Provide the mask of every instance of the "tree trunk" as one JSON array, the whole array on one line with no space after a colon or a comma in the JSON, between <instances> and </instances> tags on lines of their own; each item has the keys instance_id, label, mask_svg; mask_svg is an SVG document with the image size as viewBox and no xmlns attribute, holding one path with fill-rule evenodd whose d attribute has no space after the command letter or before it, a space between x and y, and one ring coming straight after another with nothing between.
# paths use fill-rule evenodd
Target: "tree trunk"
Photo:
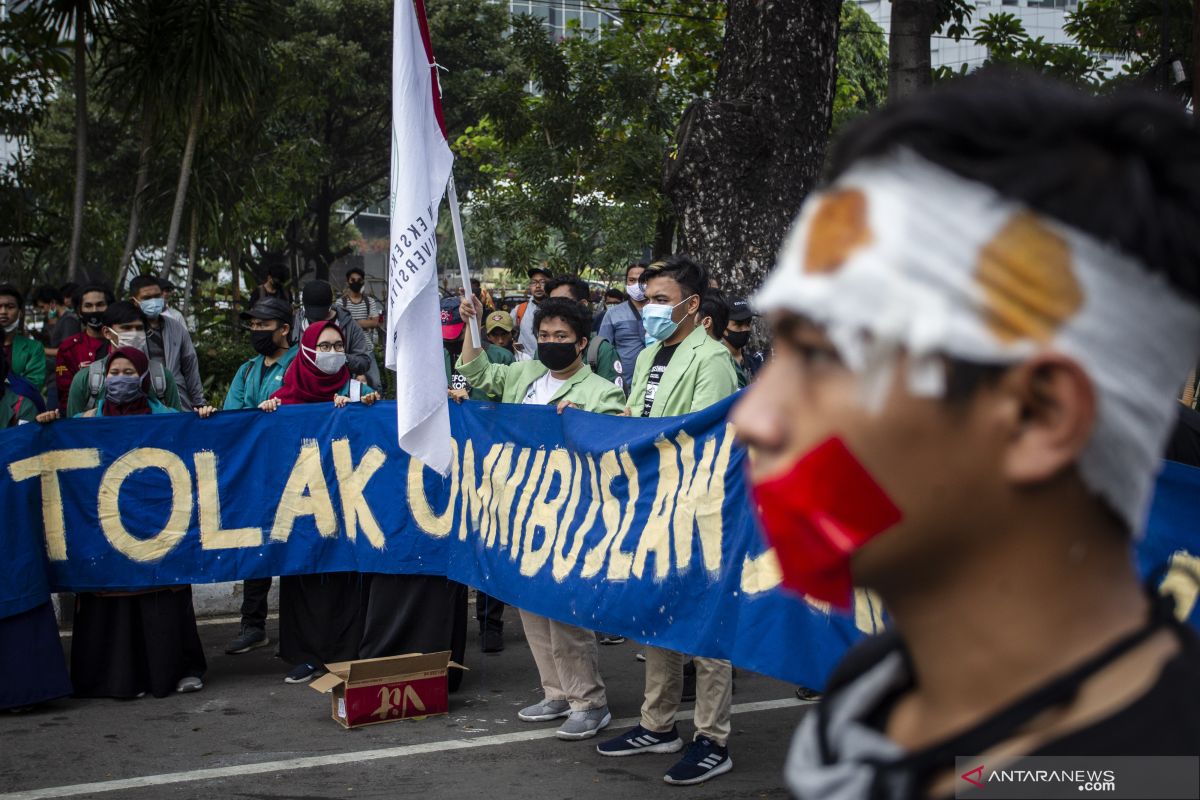
<instances>
[{"instance_id":1,"label":"tree trunk","mask_svg":"<svg viewBox=\"0 0 1200 800\"><path fill-rule=\"evenodd\" d=\"M76 142L76 168L71 237L68 265L68 281L76 282L78 276L83 228L87 166L87 131L88 125L87 102L87 40L89 0L77 0L75 12L74 74Z\"/></svg>"},{"instance_id":2,"label":"tree trunk","mask_svg":"<svg viewBox=\"0 0 1200 800\"><path fill-rule=\"evenodd\" d=\"M229 252L228 258L231 266L232 280L232 289L231 320L236 323L238 312L241 306L241 253L240 248L231 246Z\"/></svg>"},{"instance_id":3,"label":"tree trunk","mask_svg":"<svg viewBox=\"0 0 1200 800\"><path fill-rule=\"evenodd\" d=\"M204 86L201 84L197 86L190 114L188 134L182 159L164 259L161 273L162 277L167 278L175 260L175 256L182 220L183 211L203 108Z\"/></svg>"},{"instance_id":4,"label":"tree trunk","mask_svg":"<svg viewBox=\"0 0 1200 800\"><path fill-rule=\"evenodd\" d=\"M331 244L330 233L330 219L332 212L331 190L328 176L322 180L316 211L316 240L315 244L316 262L315 279L320 280L328 280L329 276Z\"/></svg>"},{"instance_id":5,"label":"tree trunk","mask_svg":"<svg viewBox=\"0 0 1200 800\"><path fill-rule=\"evenodd\" d=\"M184 309L183 313L185 320L190 318L193 292L193 285L195 273L195 266L198 255L200 218L199 206L194 202L191 212L189 236L188 261L188 268L184 294Z\"/></svg>"},{"instance_id":6,"label":"tree trunk","mask_svg":"<svg viewBox=\"0 0 1200 800\"><path fill-rule=\"evenodd\" d=\"M803 199L817 180L829 135L835 80L840 0L825 2L781 2L777 0L730 0L720 67L712 97L696 101L687 109L676 133L676 157L666 159L664 188L672 200L679 225L679 245L712 271L723 289L735 297L747 295L759 285L775 259L779 246Z\"/></svg>"},{"instance_id":7,"label":"tree trunk","mask_svg":"<svg viewBox=\"0 0 1200 800\"><path fill-rule=\"evenodd\" d=\"M145 193L149 183L149 155L153 142L154 127L149 109L143 108L143 114L138 169L126 241L113 285L119 287L127 271L136 247L140 226L140 215Z\"/></svg>"},{"instance_id":8,"label":"tree trunk","mask_svg":"<svg viewBox=\"0 0 1200 800\"><path fill-rule=\"evenodd\" d=\"M1193 7L1192 46L1192 70L1191 95L1194 121L1196 118L1195 110L1197 105L1197 98L1200 94L1200 0L1195 1Z\"/></svg>"},{"instance_id":9,"label":"tree trunk","mask_svg":"<svg viewBox=\"0 0 1200 800\"><path fill-rule=\"evenodd\" d=\"M889 57L888 101L894 101L910 95L932 84L932 71L930 47L930 40L933 35L937 12L937 3L933 0L892 0Z\"/></svg>"},{"instance_id":10,"label":"tree trunk","mask_svg":"<svg viewBox=\"0 0 1200 800\"><path fill-rule=\"evenodd\" d=\"M660 212L656 221L654 241L651 250L651 259L656 260L664 258L670 254L673 249L677 220L673 210L666 206Z\"/></svg>"}]
</instances>

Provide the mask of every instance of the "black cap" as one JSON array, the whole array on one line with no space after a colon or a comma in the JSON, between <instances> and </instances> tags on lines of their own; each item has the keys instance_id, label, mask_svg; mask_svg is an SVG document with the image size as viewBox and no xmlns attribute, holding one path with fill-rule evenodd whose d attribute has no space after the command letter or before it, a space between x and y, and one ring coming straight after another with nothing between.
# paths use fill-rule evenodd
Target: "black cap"
<instances>
[{"instance_id":1,"label":"black cap","mask_svg":"<svg viewBox=\"0 0 1200 800\"><path fill-rule=\"evenodd\" d=\"M528 270L528 276L531 278L536 275L540 274L548 278L553 276L548 270L541 267L533 267Z\"/></svg>"},{"instance_id":2,"label":"black cap","mask_svg":"<svg viewBox=\"0 0 1200 800\"><path fill-rule=\"evenodd\" d=\"M737 322L746 322L753 318L754 313L748 300L744 299L738 299L733 301L730 305L729 320Z\"/></svg>"},{"instance_id":3,"label":"black cap","mask_svg":"<svg viewBox=\"0 0 1200 800\"><path fill-rule=\"evenodd\" d=\"M278 297L267 296L258 301L250 310L242 312L240 316L244 321L253 318L263 320L277 320L290 324L293 320L292 306Z\"/></svg>"},{"instance_id":4,"label":"black cap","mask_svg":"<svg viewBox=\"0 0 1200 800\"><path fill-rule=\"evenodd\" d=\"M311 281L302 288L302 303L306 317L309 323L313 323L327 319L329 310L333 303L333 294L331 285L324 281Z\"/></svg>"}]
</instances>

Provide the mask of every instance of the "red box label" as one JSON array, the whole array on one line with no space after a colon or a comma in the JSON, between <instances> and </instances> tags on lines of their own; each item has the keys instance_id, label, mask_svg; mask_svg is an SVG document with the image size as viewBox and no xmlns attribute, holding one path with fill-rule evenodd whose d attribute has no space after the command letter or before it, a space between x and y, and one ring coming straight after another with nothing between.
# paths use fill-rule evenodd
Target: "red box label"
<instances>
[{"instance_id":1,"label":"red box label","mask_svg":"<svg viewBox=\"0 0 1200 800\"><path fill-rule=\"evenodd\" d=\"M351 726L389 720L446 713L448 709L448 694L447 677L443 674L437 676L389 683L347 687L345 693L346 725Z\"/></svg>"}]
</instances>

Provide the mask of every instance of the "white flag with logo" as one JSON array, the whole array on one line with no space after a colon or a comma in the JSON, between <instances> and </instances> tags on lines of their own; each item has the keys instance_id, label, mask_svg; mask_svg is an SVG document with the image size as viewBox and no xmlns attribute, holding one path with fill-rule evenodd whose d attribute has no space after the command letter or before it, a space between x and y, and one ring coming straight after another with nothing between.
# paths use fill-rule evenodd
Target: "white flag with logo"
<instances>
[{"instance_id":1,"label":"white flag with logo","mask_svg":"<svg viewBox=\"0 0 1200 800\"><path fill-rule=\"evenodd\" d=\"M451 460L447 389L440 330L435 231L438 207L450 175L453 158L444 133L422 0L395 0L392 88L392 150L390 186L390 233L386 365L395 371L397 387L397 423L400 448L443 475L448 473Z\"/></svg>"}]
</instances>

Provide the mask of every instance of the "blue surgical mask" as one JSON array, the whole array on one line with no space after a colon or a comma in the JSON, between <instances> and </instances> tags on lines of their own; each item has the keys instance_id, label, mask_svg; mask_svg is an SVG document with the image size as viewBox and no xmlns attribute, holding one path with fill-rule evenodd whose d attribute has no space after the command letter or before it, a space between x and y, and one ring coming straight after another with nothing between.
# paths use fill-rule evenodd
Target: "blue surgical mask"
<instances>
[{"instance_id":1,"label":"blue surgical mask","mask_svg":"<svg viewBox=\"0 0 1200 800\"><path fill-rule=\"evenodd\" d=\"M165 300L161 297L155 297L146 299L139 302L140 308L144 315L151 318L155 318L161 315L165 307Z\"/></svg>"},{"instance_id":2,"label":"blue surgical mask","mask_svg":"<svg viewBox=\"0 0 1200 800\"><path fill-rule=\"evenodd\" d=\"M671 337L677 329L680 323L673 321L673 313L676 308L690 301L693 295L674 305L651 303L642 308L642 320L649 342L661 342Z\"/></svg>"},{"instance_id":3,"label":"blue surgical mask","mask_svg":"<svg viewBox=\"0 0 1200 800\"><path fill-rule=\"evenodd\" d=\"M122 405L136 400L145 395L142 387L142 380L141 376L119 375L110 375L105 378L105 397L114 404Z\"/></svg>"}]
</instances>

